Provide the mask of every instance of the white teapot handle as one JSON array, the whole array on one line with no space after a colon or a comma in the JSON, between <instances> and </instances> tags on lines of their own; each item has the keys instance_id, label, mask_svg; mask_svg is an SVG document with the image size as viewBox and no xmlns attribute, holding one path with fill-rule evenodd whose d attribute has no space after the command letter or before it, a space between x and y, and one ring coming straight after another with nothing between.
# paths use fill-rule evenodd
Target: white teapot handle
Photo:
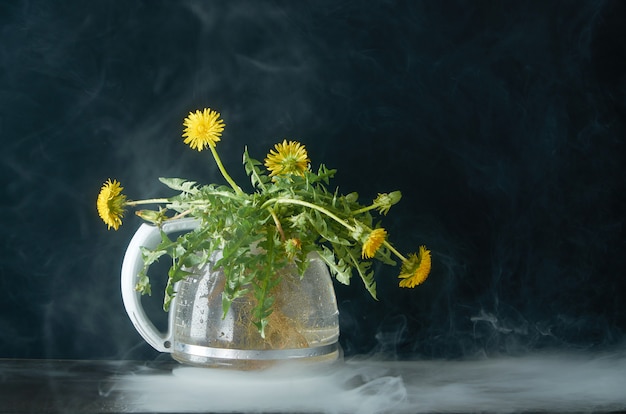
<instances>
[{"instance_id":1,"label":"white teapot handle","mask_svg":"<svg viewBox=\"0 0 626 414\"><path fill-rule=\"evenodd\" d=\"M157 351L172 353L173 321L175 312L176 298L172 301L169 313L168 329L166 333L159 332L147 316L141 304L141 293L135 290L138 275L144 266L140 247L145 247L151 249L155 248L161 240L160 230L157 226L142 224L131 240L124 256L121 274L121 289L124 306L128 315L139 334ZM175 232L190 231L194 229L199 225L199 221L193 217L165 222L161 228L167 234Z\"/></svg>"}]
</instances>

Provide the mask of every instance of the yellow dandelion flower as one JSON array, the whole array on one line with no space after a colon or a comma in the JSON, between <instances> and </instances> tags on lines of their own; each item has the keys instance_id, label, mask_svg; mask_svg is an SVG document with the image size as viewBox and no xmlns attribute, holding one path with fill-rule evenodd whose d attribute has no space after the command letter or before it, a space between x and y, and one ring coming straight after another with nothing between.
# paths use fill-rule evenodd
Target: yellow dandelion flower
<instances>
[{"instance_id":1,"label":"yellow dandelion flower","mask_svg":"<svg viewBox=\"0 0 626 414\"><path fill-rule=\"evenodd\" d=\"M98 213L101 218L108 227L109 231L112 227L116 231L122 223L122 219L124 214L124 209L126 201L126 196L121 193L123 189L117 180L108 179L104 184L101 189L97 199L97 207Z\"/></svg>"},{"instance_id":2,"label":"yellow dandelion flower","mask_svg":"<svg viewBox=\"0 0 626 414\"><path fill-rule=\"evenodd\" d=\"M362 258L373 258L380 247L386 239L387 233L383 228L377 228L371 232L366 240L363 244L362 249Z\"/></svg>"},{"instance_id":3,"label":"yellow dandelion flower","mask_svg":"<svg viewBox=\"0 0 626 414\"><path fill-rule=\"evenodd\" d=\"M188 116L183 123L185 127L183 135L184 139L184 143L189 145L193 149L201 151L207 146L214 147L220 139L221 134L224 129L225 125L218 112L214 111L206 107L203 111L198 110L194 113L190 112Z\"/></svg>"},{"instance_id":4,"label":"yellow dandelion flower","mask_svg":"<svg viewBox=\"0 0 626 414\"><path fill-rule=\"evenodd\" d=\"M270 172L270 176L285 174L294 174L303 176L309 165L310 161L306 150L304 146L298 142L285 140L275 145L275 150L271 150L265 160L265 165Z\"/></svg>"},{"instance_id":5,"label":"yellow dandelion flower","mask_svg":"<svg viewBox=\"0 0 626 414\"><path fill-rule=\"evenodd\" d=\"M431 270L431 255L429 250L427 250L425 246L420 246L418 254L410 254L408 259L403 263L400 275L399 276L400 280L399 285L400 287L413 288L426 280Z\"/></svg>"}]
</instances>

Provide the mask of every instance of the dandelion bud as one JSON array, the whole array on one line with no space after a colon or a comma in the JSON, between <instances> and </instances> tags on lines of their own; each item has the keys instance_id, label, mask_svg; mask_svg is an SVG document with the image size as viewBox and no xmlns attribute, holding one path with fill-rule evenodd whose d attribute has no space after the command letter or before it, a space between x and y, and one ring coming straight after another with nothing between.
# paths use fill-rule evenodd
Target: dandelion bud
<instances>
[{"instance_id":1,"label":"dandelion bud","mask_svg":"<svg viewBox=\"0 0 626 414\"><path fill-rule=\"evenodd\" d=\"M393 205L399 202L401 198L401 191L395 191L390 193L379 193L377 197L373 202L373 203L381 214L386 215L391 207Z\"/></svg>"}]
</instances>

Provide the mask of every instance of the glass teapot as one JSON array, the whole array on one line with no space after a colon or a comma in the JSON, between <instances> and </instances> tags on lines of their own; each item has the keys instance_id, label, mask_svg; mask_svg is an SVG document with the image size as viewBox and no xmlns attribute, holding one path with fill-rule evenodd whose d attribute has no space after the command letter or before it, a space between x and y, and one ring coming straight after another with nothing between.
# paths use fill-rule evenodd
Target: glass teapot
<instances>
[{"instance_id":1,"label":"glass teapot","mask_svg":"<svg viewBox=\"0 0 626 414\"><path fill-rule=\"evenodd\" d=\"M141 247L155 248L161 239L159 227L142 224L131 240L124 257L121 275L121 290L125 308L136 330L152 347L161 352L171 353L173 358L181 363L209 367L226 367L240 369L258 369L287 360L332 362L339 357L338 337L339 333L337 304L330 274L324 262L316 255L309 255L310 263L302 279L294 267L283 269L284 274L275 294L274 310L270 316L265 338L261 337L250 317L250 300L245 296L235 300L227 314L222 318L222 292L225 280L222 270L213 266L220 256L219 252L214 253L213 260L205 266L191 269L192 274L175 285L176 293L170 307L167 331L162 333L155 327L142 307L140 293L135 290L138 275L143 267ZM167 234L194 230L198 225L198 221L192 217L165 222L160 228Z\"/></svg>"}]
</instances>

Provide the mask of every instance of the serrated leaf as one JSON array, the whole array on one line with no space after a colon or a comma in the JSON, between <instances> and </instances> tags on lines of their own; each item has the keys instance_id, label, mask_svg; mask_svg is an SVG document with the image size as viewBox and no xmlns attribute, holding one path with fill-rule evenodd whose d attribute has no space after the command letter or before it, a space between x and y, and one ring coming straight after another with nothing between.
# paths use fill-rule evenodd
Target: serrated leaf
<instances>
[{"instance_id":1,"label":"serrated leaf","mask_svg":"<svg viewBox=\"0 0 626 414\"><path fill-rule=\"evenodd\" d=\"M361 272L357 267L357 270L366 288L372 297L376 300L378 300L377 298L376 287L376 283L374 277L374 273L375 272L371 271L367 273Z\"/></svg>"},{"instance_id":2,"label":"serrated leaf","mask_svg":"<svg viewBox=\"0 0 626 414\"><path fill-rule=\"evenodd\" d=\"M258 321L254 322L254 324L257 328L261 336L261 337L265 339L265 329L268 324L268 322L267 318L263 318Z\"/></svg>"},{"instance_id":3,"label":"serrated leaf","mask_svg":"<svg viewBox=\"0 0 626 414\"><path fill-rule=\"evenodd\" d=\"M244 151L243 158L243 162L246 173L250 178L252 185L262 190L266 190L265 184L269 182L269 177L262 173L258 166L262 164L258 160L250 158L248 151L246 146Z\"/></svg>"},{"instance_id":4,"label":"serrated leaf","mask_svg":"<svg viewBox=\"0 0 626 414\"><path fill-rule=\"evenodd\" d=\"M157 262L159 258L167 253L167 251L162 249L158 250L152 250L142 246L140 248L144 265L144 267L147 267L155 262Z\"/></svg>"},{"instance_id":5,"label":"serrated leaf","mask_svg":"<svg viewBox=\"0 0 626 414\"><path fill-rule=\"evenodd\" d=\"M242 288L237 290L233 292L230 292L225 289L222 294L222 319L224 319L229 311L233 301L238 298L246 295L250 291L246 288Z\"/></svg>"},{"instance_id":6,"label":"serrated leaf","mask_svg":"<svg viewBox=\"0 0 626 414\"><path fill-rule=\"evenodd\" d=\"M206 263L208 259L206 252L202 251L197 254L191 254L187 255L183 258L180 259L180 265L187 268L191 268L196 266L200 266Z\"/></svg>"},{"instance_id":7,"label":"serrated leaf","mask_svg":"<svg viewBox=\"0 0 626 414\"><path fill-rule=\"evenodd\" d=\"M168 312L171 305L171 302L175 295L174 286L173 282L172 284L172 280L170 277L166 286L165 291L163 306L163 311Z\"/></svg>"},{"instance_id":8,"label":"serrated leaf","mask_svg":"<svg viewBox=\"0 0 626 414\"><path fill-rule=\"evenodd\" d=\"M178 266L174 266L169 269L168 274L170 280L172 284L173 284L185 278L190 275L192 275L195 273L182 269L178 264Z\"/></svg>"},{"instance_id":9,"label":"serrated leaf","mask_svg":"<svg viewBox=\"0 0 626 414\"><path fill-rule=\"evenodd\" d=\"M151 285L149 281L149 277L148 277L146 272L147 268L144 268L138 275L138 281L135 287L135 290L139 292L143 295L147 295L151 296Z\"/></svg>"},{"instance_id":10,"label":"serrated leaf","mask_svg":"<svg viewBox=\"0 0 626 414\"><path fill-rule=\"evenodd\" d=\"M352 243L346 239L339 237L335 232L333 227L328 225L327 221L322 216L318 211L312 211L307 217L310 223L318 234L323 238L335 244L345 245L349 245Z\"/></svg>"},{"instance_id":11,"label":"serrated leaf","mask_svg":"<svg viewBox=\"0 0 626 414\"><path fill-rule=\"evenodd\" d=\"M158 180L170 188L179 191L190 194L194 194L198 192L198 188L195 181L188 181L184 179L178 178L170 178L160 177Z\"/></svg>"},{"instance_id":12,"label":"serrated leaf","mask_svg":"<svg viewBox=\"0 0 626 414\"><path fill-rule=\"evenodd\" d=\"M383 247L379 249L376 253L376 258L383 263L391 266L395 266L397 264L396 261L391 258L391 251L385 247L383 245Z\"/></svg>"},{"instance_id":13,"label":"serrated leaf","mask_svg":"<svg viewBox=\"0 0 626 414\"><path fill-rule=\"evenodd\" d=\"M322 250L319 254L321 259L326 263L329 268L330 273L337 279L337 281L345 285L349 285L351 276L351 271L350 267L346 265L345 261L341 260L336 262L334 253L329 249L325 246L322 246Z\"/></svg>"},{"instance_id":14,"label":"serrated leaf","mask_svg":"<svg viewBox=\"0 0 626 414\"><path fill-rule=\"evenodd\" d=\"M374 277L374 272L369 270L371 266L371 262L365 261L359 261L353 252L348 252L350 258L352 262L354 267L361 278L367 290L373 298L377 300L376 291L376 283Z\"/></svg>"},{"instance_id":15,"label":"serrated leaf","mask_svg":"<svg viewBox=\"0 0 626 414\"><path fill-rule=\"evenodd\" d=\"M317 178L322 181L328 186L330 178L334 177L334 176L337 171L336 169L328 169L324 164L320 164L317 175Z\"/></svg>"}]
</instances>

